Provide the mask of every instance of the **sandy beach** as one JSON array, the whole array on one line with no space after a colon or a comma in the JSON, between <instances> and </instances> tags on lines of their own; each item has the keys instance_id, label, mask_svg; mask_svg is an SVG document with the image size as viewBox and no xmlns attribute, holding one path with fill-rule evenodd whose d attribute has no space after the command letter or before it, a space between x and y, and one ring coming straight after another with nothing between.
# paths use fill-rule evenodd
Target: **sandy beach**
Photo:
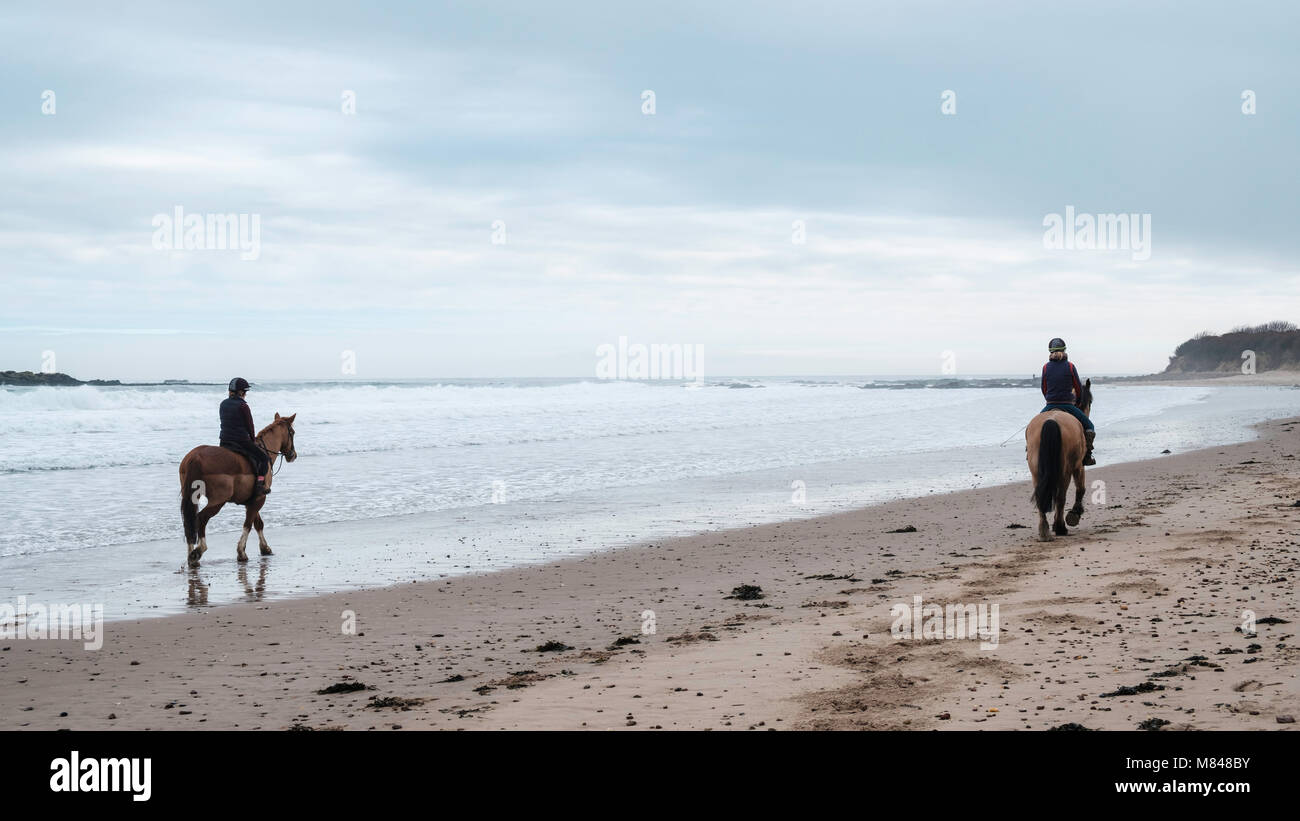
<instances>
[{"instance_id":1,"label":"sandy beach","mask_svg":"<svg viewBox=\"0 0 1300 821\"><path fill-rule=\"evenodd\" d=\"M1249 374L1231 372L1208 374L1156 374L1139 377L1129 377L1107 380L1098 380L1099 384L1108 381L1125 384L1136 384L1164 385L1174 387L1227 387L1262 386L1300 387L1300 371L1279 369Z\"/></svg>"},{"instance_id":2,"label":"sandy beach","mask_svg":"<svg viewBox=\"0 0 1300 821\"><path fill-rule=\"evenodd\" d=\"M1046 729L1070 724L1127 731L1151 721L1164 729L1293 729L1300 702L1295 581L1300 568L1300 434L1293 419L1261 424L1257 441L1089 470L1089 482L1104 481L1104 505L1090 499L1080 527L1048 544L1035 541L1028 482L895 502L821 518L699 535L526 568L318 597L220 607L181 616L108 623L103 648L92 652L73 641L4 640L0 649L0 728L7 729L833 729ZM998 604L1000 631L996 649L968 639L895 640L890 608L917 595L929 603ZM731 597L741 584L760 587L762 598ZM1243 611L1255 613L1257 635L1242 633ZM245 574L255 580L260 562L255 556ZM365 689L321 694L333 685ZM354 612L355 634L344 628Z\"/></svg>"}]
</instances>

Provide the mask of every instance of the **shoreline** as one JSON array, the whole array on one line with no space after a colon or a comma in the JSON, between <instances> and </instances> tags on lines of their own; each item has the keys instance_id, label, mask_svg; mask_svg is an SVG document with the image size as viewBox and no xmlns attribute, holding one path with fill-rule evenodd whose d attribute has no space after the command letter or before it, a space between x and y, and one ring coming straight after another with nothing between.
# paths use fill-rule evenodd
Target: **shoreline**
<instances>
[{"instance_id":1,"label":"shoreline","mask_svg":"<svg viewBox=\"0 0 1300 821\"><path fill-rule=\"evenodd\" d=\"M109 622L159 617L237 603L274 601L450 578L553 561L696 534L814 518L975 487L994 487L1023 481L1024 461L1019 446L992 430L988 439L953 449L918 449L867 459L863 455L665 482L582 489L557 498L511 500L509 505L411 512L328 523L301 516L289 521L268 518L268 533L277 555L269 561L238 567L229 551L210 552L200 570L178 566L170 503L136 515L137 522L163 522L165 535L74 550L39 551L0 559L0 575L6 576L7 597L23 594L35 602L104 602ZM1166 447L1180 453L1193 447L1231 443L1256 434L1251 423L1295 413L1292 396L1275 387L1236 391L1211 389L1193 401L1172 404L1158 412L1102 421L1107 463L1113 465L1150 458ZM143 467L92 471L76 492L91 495L116 492L105 476L129 486L158 480ZM276 514L311 509L312 500L293 495L308 483L290 483ZM213 538L237 537L238 515L214 519ZM67 529L22 530L27 541L58 539ZM791 476L809 480L807 498L796 502L790 493ZM34 477L48 483L67 474L47 473ZM1018 414L1005 420L1007 430L1023 421ZM154 497L160 499L170 492L164 481Z\"/></svg>"},{"instance_id":2,"label":"shoreline","mask_svg":"<svg viewBox=\"0 0 1300 821\"><path fill-rule=\"evenodd\" d=\"M1218 387L1265 386L1300 387L1300 371L1292 370L1272 370L1251 374L1245 374L1238 372L1208 372L1166 373L1129 377L1096 377L1094 384L1127 385L1157 385L1175 387Z\"/></svg>"},{"instance_id":3,"label":"shoreline","mask_svg":"<svg viewBox=\"0 0 1300 821\"><path fill-rule=\"evenodd\" d=\"M1300 520L1297 419L1263 422L1254 441L1089 470L1089 481L1106 481L1107 505L1090 504L1079 529L1051 543L1034 542L1026 482L909 499L823 516L622 547L539 565L318 596L223 606L189 614L108 623L103 650L86 652L78 641L0 641L0 715L5 729L353 728L685 729L1046 727L1069 723L1132 730L1134 710L1186 727L1290 728L1276 722L1300 696L1300 655L1294 647L1296 547L1284 534ZM889 606L920 594L928 602L997 600L1002 612L1000 647L987 659L962 640L898 644L889 634ZM1292 622L1265 626L1249 644L1234 630L1240 617L1213 600L1230 592L1266 615ZM1180 683L1141 697L1099 698L1103 692L1140 683L1153 672ZM749 602L726 598L739 585L760 585L766 598ZM322 696L329 685L358 682L374 689ZM1208 574L1219 580L1207 599L1196 578ZM1181 669L1197 654L1219 667ZM407 700L394 707L367 706L373 697ZM972 689L954 693L953 682L969 674ZM343 632L348 610L356 616L356 635ZM1148 619L1152 637L1125 621ZM1269 483L1268 500L1260 499L1255 482ZM641 632L651 610L656 632ZM550 641L569 649L538 653Z\"/></svg>"}]
</instances>

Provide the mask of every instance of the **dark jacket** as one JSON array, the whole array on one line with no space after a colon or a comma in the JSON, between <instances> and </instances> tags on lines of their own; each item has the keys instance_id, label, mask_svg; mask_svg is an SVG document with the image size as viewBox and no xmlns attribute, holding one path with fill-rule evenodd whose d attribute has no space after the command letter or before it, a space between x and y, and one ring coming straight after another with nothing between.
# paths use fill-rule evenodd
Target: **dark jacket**
<instances>
[{"instance_id":1,"label":"dark jacket","mask_svg":"<svg viewBox=\"0 0 1300 821\"><path fill-rule=\"evenodd\" d=\"M220 405L220 415L221 425L220 440L224 443L229 441L238 442L250 442L255 439L256 433L250 409L247 403L241 398L232 396L224 400Z\"/></svg>"},{"instance_id":2,"label":"dark jacket","mask_svg":"<svg viewBox=\"0 0 1300 821\"><path fill-rule=\"evenodd\" d=\"M1075 404L1077 397L1082 396L1082 386L1075 366L1067 359L1048 361L1043 368L1041 383L1041 389L1047 404Z\"/></svg>"}]
</instances>

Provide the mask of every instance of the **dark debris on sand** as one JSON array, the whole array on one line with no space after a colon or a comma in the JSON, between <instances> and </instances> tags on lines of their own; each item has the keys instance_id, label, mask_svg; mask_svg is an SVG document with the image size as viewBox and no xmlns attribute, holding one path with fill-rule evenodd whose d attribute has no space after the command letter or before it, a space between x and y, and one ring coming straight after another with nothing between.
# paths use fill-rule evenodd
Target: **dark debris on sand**
<instances>
[{"instance_id":1,"label":"dark debris on sand","mask_svg":"<svg viewBox=\"0 0 1300 821\"><path fill-rule=\"evenodd\" d=\"M373 709L396 708L407 712L412 707L418 706L424 703L425 698L379 697L372 697L366 707Z\"/></svg>"},{"instance_id":2,"label":"dark debris on sand","mask_svg":"<svg viewBox=\"0 0 1300 821\"><path fill-rule=\"evenodd\" d=\"M690 632L667 638L666 641L670 643L676 643L689 644L701 641L718 641L717 635L709 632L688 633Z\"/></svg>"},{"instance_id":3,"label":"dark debris on sand","mask_svg":"<svg viewBox=\"0 0 1300 821\"><path fill-rule=\"evenodd\" d=\"M559 641L551 640L535 647L535 652L560 652L575 649L571 646L566 645Z\"/></svg>"},{"instance_id":4,"label":"dark debris on sand","mask_svg":"<svg viewBox=\"0 0 1300 821\"><path fill-rule=\"evenodd\" d=\"M1049 731L1096 731L1092 728L1089 728L1077 723L1071 722L1049 728Z\"/></svg>"},{"instance_id":5,"label":"dark debris on sand","mask_svg":"<svg viewBox=\"0 0 1300 821\"><path fill-rule=\"evenodd\" d=\"M1148 681L1135 686L1122 686L1112 692L1102 694L1099 696L1103 698L1110 697L1127 696L1156 691L1162 691L1166 689L1163 685L1158 685Z\"/></svg>"},{"instance_id":6,"label":"dark debris on sand","mask_svg":"<svg viewBox=\"0 0 1300 821\"><path fill-rule=\"evenodd\" d=\"M353 681L349 682L340 682L326 687L316 692L320 695L354 692L369 689L366 685L358 681Z\"/></svg>"},{"instance_id":7,"label":"dark debris on sand","mask_svg":"<svg viewBox=\"0 0 1300 821\"><path fill-rule=\"evenodd\" d=\"M754 585L743 584L733 588L731 595L726 597L727 599L748 600L756 600L766 598L760 586Z\"/></svg>"},{"instance_id":8,"label":"dark debris on sand","mask_svg":"<svg viewBox=\"0 0 1300 821\"><path fill-rule=\"evenodd\" d=\"M508 677L488 682L493 686L503 686L507 689L520 689L552 677L551 675L541 674L533 670L522 670L510 673Z\"/></svg>"}]
</instances>

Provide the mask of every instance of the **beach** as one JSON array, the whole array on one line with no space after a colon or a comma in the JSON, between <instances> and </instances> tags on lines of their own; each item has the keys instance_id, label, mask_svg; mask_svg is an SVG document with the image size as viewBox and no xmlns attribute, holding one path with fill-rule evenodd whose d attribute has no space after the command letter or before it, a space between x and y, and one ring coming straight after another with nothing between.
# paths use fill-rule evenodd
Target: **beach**
<instances>
[{"instance_id":1,"label":"beach","mask_svg":"<svg viewBox=\"0 0 1300 821\"><path fill-rule=\"evenodd\" d=\"M328 595L258 601L258 577L273 557L222 569L247 587L248 602L164 617L108 622L101 650L86 650L80 641L3 640L0 650L0 727L7 729L519 729L536 730L1045 729L1073 725L1094 729L1293 729L1300 702L1295 583L1300 564L1300 430L1290 418L1260 423L1251 441L1090 469L1084 521L1071 534L1047 543L1035 541L1028 481L899 500L834 514L660 540L522 567ZM997 647L985 650L977 639L894 638L892 606L911 606L918 595L926 602L998 605ZM1094 502L1095 481L1104 482L1104 502Z\"/></svg>"}]
</instances>

